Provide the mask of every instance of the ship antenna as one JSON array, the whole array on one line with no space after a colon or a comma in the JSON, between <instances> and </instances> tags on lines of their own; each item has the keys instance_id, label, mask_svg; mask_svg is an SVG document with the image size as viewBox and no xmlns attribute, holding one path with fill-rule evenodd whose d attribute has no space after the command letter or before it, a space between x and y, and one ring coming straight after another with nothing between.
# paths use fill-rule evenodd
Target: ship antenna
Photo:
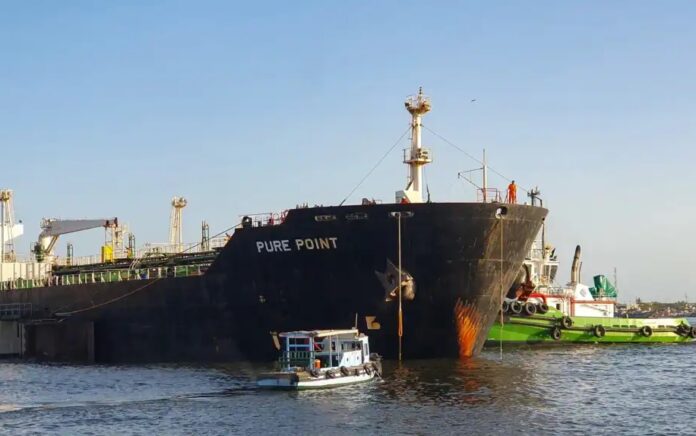
<instances>
[{"instance_id":1,"label":"ship antenna","mask_svg":"<svg viewBox=\"0 0 696 436\"><path fill-rule=\"evenodd\" d=\"M483 151L482 174L482 179L483 184L482 189L482 194L483 202L485 203L487 202L488 182L488 169L486 157L486 152L484 147Z\"/></svg>"},{"instance_id":2,"label":"ship antenna","mask_svg":"<svg viewBox=\"0 0 696 436\"><path fill-rule=\"evenodd\" d=\"M423 203L422 185L423 173L423 166L433 161L432 160L428 149L422 147L421 141L422 125L422 116L431 110L431 105L430 98L424 95L421 86L417 95L408 97L405 102L405 108L411 115L411 145L410 150L404 157L404 163L409 166L409 178L406 190L396 192L396 203Z\"/></svg>"}]
</instances>

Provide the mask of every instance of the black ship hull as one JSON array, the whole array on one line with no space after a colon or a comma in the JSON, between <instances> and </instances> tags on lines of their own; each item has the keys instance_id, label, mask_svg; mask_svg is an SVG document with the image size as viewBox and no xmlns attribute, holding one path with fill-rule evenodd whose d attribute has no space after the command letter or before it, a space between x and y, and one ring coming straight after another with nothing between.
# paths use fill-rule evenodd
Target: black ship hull
<instances>
[{"instance_id":1,"label":"black ship hull","mask_svg":"<svg viewBox=\"0 0 696 436\"><path fill-rule=\"evenodd\" d=\"M399 252L398 226L401 222L401 252L403 276L408 285L403 288L403 353L405 357L470 356L479 352L501 304L501 297L512 284L546 214L546 209L528 206L475 203L428 203L306 208L291 210L281 224L238 228L204 275L198 276L56 286L2 292L0 304L31 303L31 316L21 320L26 329L26 354L59 359L85 353L100 362L147 361L215 361L271 358L275 353L271 332L301 329L357 327L369 335L374 350L388 357L396 356L398 348L398 293L396 289ZM89 329L71 329L71 325L89 325ZM402 211L400 221L394 214Z\"/></svg>"}]
</instances>

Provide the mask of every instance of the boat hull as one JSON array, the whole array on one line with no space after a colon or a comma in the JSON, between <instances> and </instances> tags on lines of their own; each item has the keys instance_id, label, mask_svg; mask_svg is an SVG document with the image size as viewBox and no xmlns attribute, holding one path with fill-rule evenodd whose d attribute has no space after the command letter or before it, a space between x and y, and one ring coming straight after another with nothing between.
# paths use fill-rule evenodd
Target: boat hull
<instances>
[{"instance_id":1,"label":"boat hull","mask_svg":"<svg viewBox=\"0 0 696 436\"><path fill-rule=\"evenodd\" d=\"M375 373L368 374L364 373L357 375L350 375L346 376L340 375L334 378L321 377L317 378L305 377L292 377L296 374L277 373L279 374L270 374L260 377L257 381L257 387L265 389L294 390L300 390L323 389L343 386L366 382L372 380L376 377Z\"/></svg>"},{"instance_id":2,"label":"boat hull","mask_svg":"<svg viewBox=\"0 0 696 436\"><path fill-rule=\"evenodd\" d=\"M508 344L559 344L582 343L682 343L691 342L695 340L687 334L685 328L680 329L679 325L690 326L685 318L638 319L632 318L579 317L570 317L573 326L564 329L561 322L562 314L558 313L550 313L546 315L537 315L533 317L523 316L506 316L502 324L497 320L493 325L487 338L486 345L495 346L501 343ZM553 338L553 328L559 328L561 337ZM643 330L646 326L650 330Z\"/></svg>"}]
</instances>

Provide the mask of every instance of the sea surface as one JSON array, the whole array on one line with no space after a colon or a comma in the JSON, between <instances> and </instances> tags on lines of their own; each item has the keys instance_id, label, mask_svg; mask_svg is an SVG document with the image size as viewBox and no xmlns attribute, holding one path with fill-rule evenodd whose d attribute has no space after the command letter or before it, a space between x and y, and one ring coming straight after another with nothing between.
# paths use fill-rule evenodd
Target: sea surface
<instances>
[{"instance_id":1,"label":"sea surface","mask_svg":"<svg viewBox=\"0 0 696 436\"><path fill-rule=\"evenodd\" d=\"M696 345L614 345L535 348L505 347L488 349L472 360L406 360L402 365L386 361L383 381L313 392L268 392L254 388L254 375L265 368L249 364L206 366L168 365L128 366L85 366L0 362L0 433L12 435L37 434L146 435L303 434L307 435L377 434L696 434Z\"/></svg>"}]
</instances>

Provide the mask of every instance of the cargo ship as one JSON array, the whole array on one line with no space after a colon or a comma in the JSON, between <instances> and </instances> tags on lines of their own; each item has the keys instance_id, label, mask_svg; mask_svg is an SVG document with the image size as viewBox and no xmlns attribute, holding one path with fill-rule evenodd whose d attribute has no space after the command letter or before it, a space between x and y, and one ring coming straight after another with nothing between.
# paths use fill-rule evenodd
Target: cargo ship
<instances>
[{"instance_id":1,"label":"cargo ship","mask_svg":"<svg viewBox=\"0 0 696 436\"><path fill-rule=\"evenodd\" d=\"M390 359L402 352L404 357L472 356L479 352L501 306L502 289L510 288L548 211L541 206L504 203L484 185L481 201L456 203L432 202L424 198L423 167L431 162L430 151L421 145L422 116L431 109L431 101L421 91L404 102L410 116L411 143L403 158L410 171L405 190L397 191L394 203L381 203L364 199L360 205L297 207L278 214L248 215L221 239L204 236L196 247L186 247L175 237L175 250L136 250L132 240L126 246L123 230L116 218L86 222L46 221L31 261L18 268L4 252L0 288L0 353L55 360L82 360L93 362L218 361L269 359L277 353L274 332L291 331L310 325L320 328L357 328L370 335L374 348ZM70 258L58 262L51 252L58 234L102 225L112 236L97 259L85 262ZM185 202L175 197L174 209Z\"/></svg>"}]
</instances>

